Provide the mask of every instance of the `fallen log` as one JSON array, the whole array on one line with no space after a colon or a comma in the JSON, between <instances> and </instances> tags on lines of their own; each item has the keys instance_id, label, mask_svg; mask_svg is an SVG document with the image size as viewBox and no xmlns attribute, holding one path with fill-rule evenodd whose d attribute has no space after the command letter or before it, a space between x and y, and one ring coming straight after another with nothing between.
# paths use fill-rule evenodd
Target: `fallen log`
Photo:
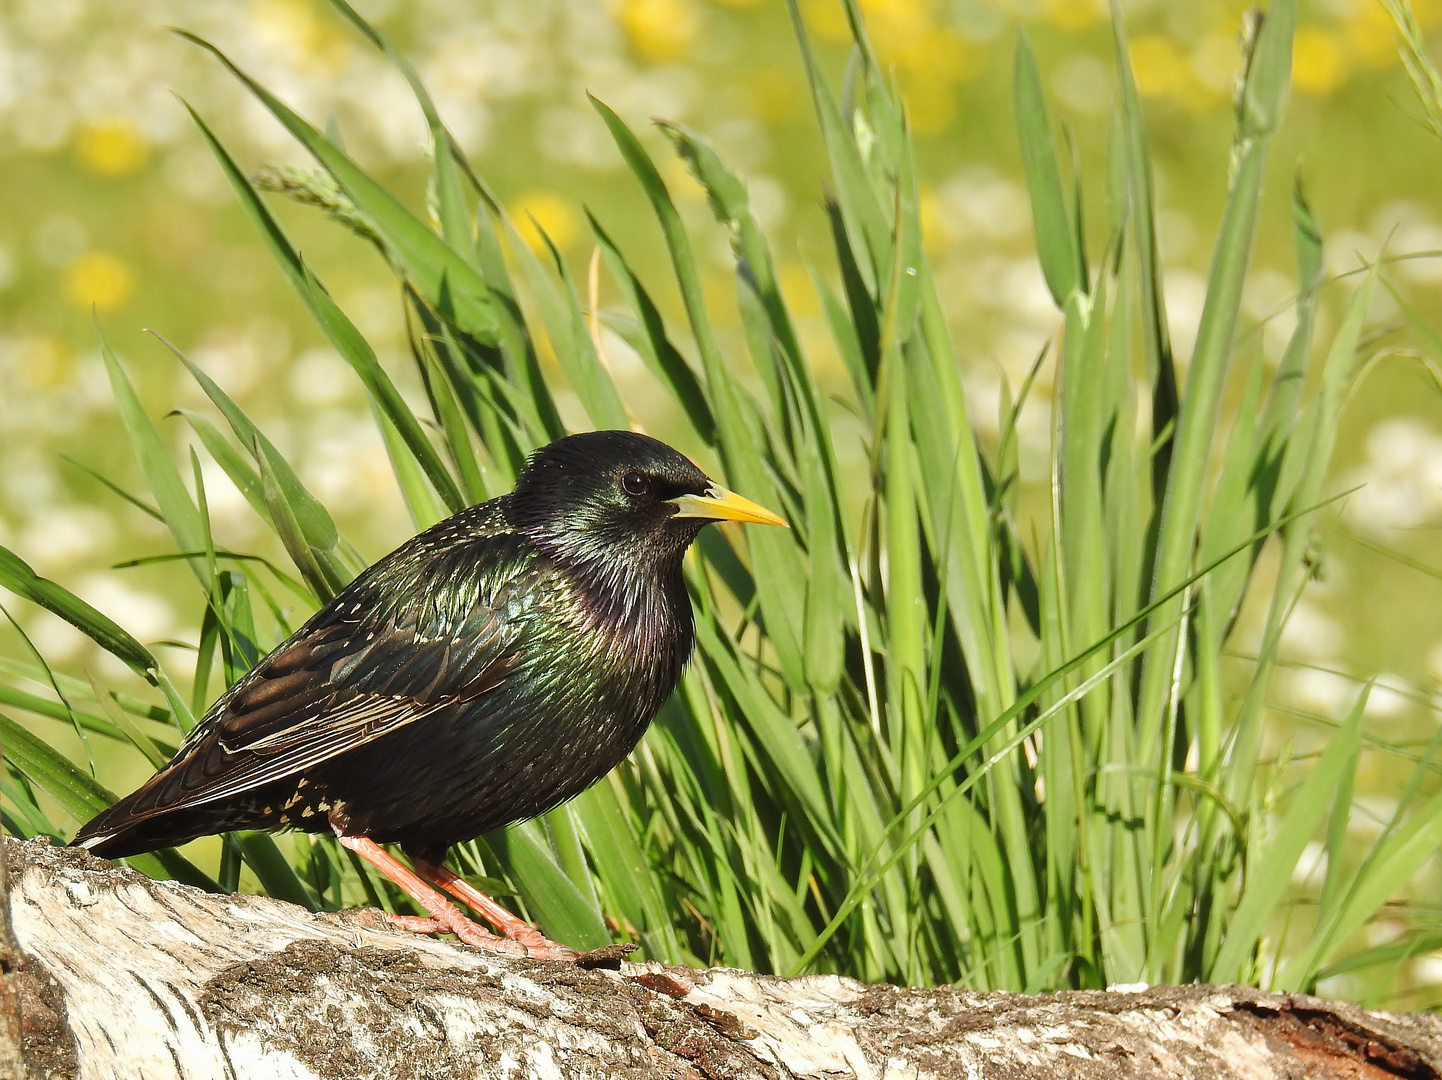
<instances>
[{"instance_id":1,"label":"fallen log","mask_svg":"<svg viewBox=\"0 0 1442 1080\"><path fill-rule=\"evenodd\" d=\"M777 979L728 969L698 970L615 960L599 968L503 957L456 944L395 932L349 916L318 915L270 898L219 895L149 878L74 850L6 840L15 938L25 957L18 978L25 1054L31 1077L248 1080L493 1077L842 1078L1203 1078L1264 1077L1435 1078L1442 1074L1442 1019L1424 1015L1389 1015L1299 995L1268 994L1246 987L1192 986L1029 995L873 986L830 974Z\"/></svg>"}]
</instances>

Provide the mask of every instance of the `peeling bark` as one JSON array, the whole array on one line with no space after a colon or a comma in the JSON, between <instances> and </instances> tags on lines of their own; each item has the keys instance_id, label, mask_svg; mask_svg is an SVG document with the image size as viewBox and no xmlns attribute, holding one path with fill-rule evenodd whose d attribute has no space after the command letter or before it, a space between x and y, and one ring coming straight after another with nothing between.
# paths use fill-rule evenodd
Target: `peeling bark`
<instances>
[{"instance_id":1,"label":"peeling bark","mask_svg":"<svg viewBox=\"0 0 1442 1080\"><path fill-rule=\"evenodd\" d=\"M18 974L23 957L16 946L11 925L6 850L0 846L0 1080L24 1080L26 1072L23 1057L21 1037L21 1018L17 988Z\"/></svg>"},{"instance_id":2,"label":"peeling bark","mask_svg":"<svg viewBox=\"0 0 1442 1080\"><path fill-rule=\"evenodd\" d=\"M268 898L212 895L169 882L155 882L77 851L9 840L14 928L28 959L21 986L26 1054L34 1077L360 1080L366 1078L664 1077L669 1078L971 1078L1074 1080L1097 1078L1438 1078L1442 1070L1442 1019L1383 1014L1302 996L1203 986L1032 996L870 986L834 975L779 979L719 968L705 971L617 961L615 970L510 958L367 925L366 918L312 914Z\"/></svg>"}]
</instances>

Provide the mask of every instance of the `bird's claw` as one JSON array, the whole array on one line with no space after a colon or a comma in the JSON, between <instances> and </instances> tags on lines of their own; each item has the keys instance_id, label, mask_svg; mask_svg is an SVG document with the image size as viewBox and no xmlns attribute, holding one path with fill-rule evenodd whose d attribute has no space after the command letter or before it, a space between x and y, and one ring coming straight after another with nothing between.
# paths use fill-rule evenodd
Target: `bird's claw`
<instances>
[{"instance_id":1,"label":"bird's claw","mask_svg":"<svg viewBox=\"0 0 1442 1080\"><path fill-rule=\"evenodd\" d=\"M524 941L505 938L493 934L472 920L457 912L452 916L445 912L441 917L385 914L385 921L393 927L415 933L428 934L452 933L464 943L490 951L518 957L573 962L583 958L581 953L562 944L551 941L532 928Z\"/></svg>"},{"instance_id":2,"label":"bird's claw","mask_svg":"<svg viewBox=\"0 0 1442 1080\"><path fill-rule=\"evenodd\" d=\"M392 926L411 932L427 934L451 933L464 943L490 951L518 957L535 955L525 945L493 934L459 912L453 909L431 917L388 914L387 920Z\"/></svg>"}]
</instances>

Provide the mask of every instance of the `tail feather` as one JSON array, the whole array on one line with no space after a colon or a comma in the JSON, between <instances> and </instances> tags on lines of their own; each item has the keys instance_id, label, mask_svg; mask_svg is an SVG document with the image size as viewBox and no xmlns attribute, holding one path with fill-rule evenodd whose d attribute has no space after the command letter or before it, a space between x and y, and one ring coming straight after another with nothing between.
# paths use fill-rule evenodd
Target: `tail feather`
<instances>
[{"instance_id":1,"label":"tail feather","mask_svg":"<svg viewBox=\"0 0 1442 1080\"><path fill-rule=\"evenodd\" d=\"M136 797L142 790L122 799L84 825L71 842L71 846L83 848L98 856L111 859L140 854L160 848L177 846L211 833L225 830L225 824L216 821L214 812L204 813L205 808L190 808L169 812L136 813Z\"/></svg>"}]
</instances>

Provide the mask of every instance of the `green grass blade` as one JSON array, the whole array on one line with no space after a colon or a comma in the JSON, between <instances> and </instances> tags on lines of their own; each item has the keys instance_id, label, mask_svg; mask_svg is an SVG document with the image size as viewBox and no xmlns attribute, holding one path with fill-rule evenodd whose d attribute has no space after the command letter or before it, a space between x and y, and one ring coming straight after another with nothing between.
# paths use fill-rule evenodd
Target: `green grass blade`
<instances>
[{"instance_id":1,"label":"green grass blade","mask_svg":"<svg viewBox=\"0 0 1442 1080\"><path fill-rule=\"evenodd\" d=\"M93 674L87 673L98 701L117 737L129 743L143 755L154 769L159 770L167 764L174 752L174 747L164 748L142 733L135 722L94 679ZM83 723L78 714L71 710L71 716L78 723ZM88 728L93 728L93 724L83 724Z\"/></svg>"},{"instance_id":2,"label":"green grass blade","mask_svg":"<svg viewBox=\"0 0 1442 1080\"><path fill-rule=\"evenodd\" d=\"M96 480L109 490L153 519L163 522L163 516L158 508L123 488L96 470L61 453L61 459Z\"/></svg>"},{"instance_id":3,"label":"green grass blade","mask_svg":"<svg viewBox=\"0 0 1442 1080\"><path fill-rule=\"evenodd\" d=\"M1319 392L1299 424L1300 434L1294 435L1287 448L1287 457L1295 460L1299 476L1290 506L1309 505L1319 495L1330 465L1338 421L1377 280L1378 268L1374 263L1352 299L1323 364ZM1244 803L1254 775L1263 736L1262 721L1267 681L1264 675L1274 661L1294 595L1306 579L1305 557L1310 543L1309 529L1301 524L1287 526L1283 533L1283 549L1276 572L1276 582L1258 655L1258 667L1235 719L1232 751L1228 760L1226 787L1232 802Z\"/></svg>"},{"instance_id":4,"label":"green grass blade","mask_svg":"<svg viewBox=\"0 0 1442 1080\"><path fill-rule=\"evenodd\" d=\"M789 717L784 715L753 679L747 678L732 651L708 621L698 621L697 642L699 651L714 668L721 682L736 700L739 707L738 719L743 719L759 745L764 748L769 764L785 782L785 797L795 802L795 819L809 829L814 829L822 841L835 850L839 843L831 829L822 786L804 742Z\"/></svg>"},{"instance_id":5,"label":"green grass blade","mask_svg":"<svg viewBox=\"0 0 1442 1080\"><path fill-rule=\"evenodd\" d=\"M1300 989L1314 985L1317 970L1328 956L1372 918L1403 884L1413 879L1424 864L1435 856L1442 839L1442 794L1433 797L1405 823L1385 836L1369 856L1344 896L1331 910L1321 912L1321 926L1304 951L1286 963L1277 981L1278 990Z\"/></svg>"},{"instance_id":6,"label":"green grass blade","mask_svg":"<svg viewBox=\"0 0 1442 1080\"><path fill-rule=\"evenodd\" d=\"M191 108L189 113L284 273L306 304L336 350L356 372L371 397L396 426L439 495L453 513L466 504L440 457L363 337L312 274L247 177L198 114ZM174 346L165 343L184 361ZM425 230L438 243L445 243Z\"/></svg>"},{"instance_id":7,"label":"green grass blade","mask_svg":"<svg viewBox=\"0 0 1442 1080\"><path fill-rule=\"evenodd\" d=\"M100 340L102 356L109 376L113 397L129 436L132 448L144 471L165 521L181 551L196 551L205 549L205 530L197 510L168 451L141 404L132 384L102 336ZM213 590L214 583L205 560L197 558L188 561L207 594Z\"/></svg>"},{"instance_id":8,"label":"green grass blade","mask_svg":"<svg viewBox=\"0 0 1442 1080\"><path fill-rule=\"evenodd\" d=\"M1301 854L1345 778L1355 772L1360 746L1360 724L1369 691L1365 690L1355 702L1337 736L1333 738L1293 798L1287 812L1273 830L1265 851L1251 864L1237 910L1230 921L1222 948L1208 977L1219 984L1242 980L1265 924L1281 903Z\"/></svg>"},{"instance_id":9,"label":"green grass blade","mask_svg":"<svg viewBox=\"0 0 1442 1080\"><path fill-rule=\"evenodd\" d=\"M210 399L225 416L237 438L250 452L258 468L262 498L273 526L286 544L288 551L317 596L331 596L346 584L352 575L340 558L341 541L333 520L323 506L304 486L290 465L270 441L210 377L170 343L160 338L187 368Z\"/></svg>"},{"instance_id":10,"label":"green grass blade","mask_svg":"<svg viewBox=\"0 0 1442 1080\"><path fill-rule=\"evenodd\" d=\"M473 504L485 501L490 495L483 468L477 458L465 417L456 396L456 389L450 380L441 360L431 350L417 351L418 364L423 375L436 417L444 434L444 444L457 470L464 499Z\"/></svg>"},{"instance_id":11,"label":"green grass blade","mask_svg":"<svg viewBox=\"0 0 1442 1080\"><path fill-rule=\"evenodd\" d=\"M426 482L424 475L388 416L376 409L375 416L397 483L417 531L422 531L446 516Z\"/></svg>"},{"instance_id":12,"label":"green grass blade","mask_svg":"<svg viewBox=\"0 0 1442 1080\"><path fill-rule=\"evenodd\" d=\"M3 746L6 761L54 799L66 813L80 822L85 822L111 805L116 799L108 790L9 717L0 715L0 742ZM158 878L171 878L212 891L220 891L218 885L186 859L172 850L127 857L126 862L150 876Z\"/></svg>"},{"instance_id":13,"label":"green grass blade","mask_svg":"<svg viewBox=\"0 0 1442 1080\"><path fill-rule=\"evenodd\" d=\"M17 595L47 609L77 628L103 649L120 659L149 681L154 682L159 666L153 655L134 638L109 618L55 582L40 576L26 563L7 548L0 546L0 584Z\"/></svg>"},{"instance_id":14,"label":"green grass blade","mask_svg":"<svg viewBox=\"0 0 1442 1080\"><path fill-rule=\"evenodd\" d=\"M1266 147L1287 93L1294 16L1290 0L1276 0L1261 30L1256 49L1257 60L1248 71L1238 129L1238 159L1215 249L1187 383L1184 407L1179 418L1159 528L1152 596L1169 589L1184 577L1194 546L1209 461L1229 360L1232 353L1242 289L1253 244L1265 170ZM1172 638L1165 647L1146 656L1138 702L1139 758L1152 761L1161 732L1162 712L1176 646ZM1164 612L1163 621L1171 622L1170 612Z\"/></svg>"},{"instance_id":15,"label":"green grass blade","mask_svg":"<svg viewBox=\"0 0 1442 1080\"><path fill-rule=\"evenodd\" d=\"M406 80L422 111L429 131L434 186L442 237L451 248L463 254L473 250L471 228L456 161L451 152L452 140L442 123L434 103L415 69L393 45L344 0L332 0L333 6L385 55Z\"/></svg>"},{"instance_id":16,"label":"green grass blade","mask_svg":"<svg viewBox=\"0 0 1442 1080\"><path fill-rule=\"evenodd\" d=\"M667 896L629 820L628 809L619 778L613 775L594 786L575 800L571 805L581 825L585 842L605 896L615 905L619 914L640 932L649 958L679 963L684 955L675 927L674 899Z\"/></svg>"},{"instance_id":17,"label":"green grass blade","mask_svg":"<svg viewBox=\"0 0 1442 1080\"><path fill-rule=\"evenodd\" d=\"M537 822L531 821L487 836L487 845L498 855L516 884L531 914L547 936L583 951L611 943L612 938L597 907L561 869Z\"/></svg>"},{"instance_id":18,"label":"green grass blade","mask_svg":"<svg viewBox=\"0 0 1442 1080\"><path fill-rule=\"evenodd\" d=\"M296 873L290 862L280 850L271 836L263 832L243 831L234 834L245 862L256 875L268 895L293 903L312 911L320 910L317 898L307 889Z\"/></svg>"},{"instance_id":19,"label":"green grass blade","mask_svg":"<svg viewBox=\"0 0 1442 1080\"><path fill-rule=\"evenodd\" d=\"M691 367L668 336L660 311L620 251L600 224L588 211L587 216L594 236L610 271L628 306L635 314L637 332L622 334L681 407L696 433L709 446L716 441L715 422L707 397Z\"/></svg>"},{"instance_id":20,"label":"green grass blade","mask_svg":"<svg viewBox=\"0 0 1442 1080\"><path fill-rule=\"evenodd\" d=\"M853 252L859 253L855 267L867 291L877 298L891 277L891 237L885 213L873 187L856 140L826 84L806 31L797 0L787 0L787 6L804 63L815 109L835 184L836 207Z\"/></svg>"},{"instance_id":21,"label":"green grass blade","mask_svg":"<svg viewBox=\"0 0 1442 1080\"><path fill-rule=\"evenodd\" d=\"M1159 502L1165 487L1171 459L1171 439L1162 435L1175 423L1179 409L1179 398L1164 296L1160 256L1156 234L1156 203L1148 144L1139 97L1127 50L1120 0L1111 0L1111 17L1120 91L1119 119L1112 130L1120 136L1121 146L1113 151L1125 165L1127 209L1126 220L1130 223L1137 257L1142 339L1152 388L1152 431L1159 444L1153 462L1152 485Z\"/></svg>"},{"instance_id":22,"label":"green grass blade","mask_svg":"<svg viewBox=\"0 0 1442 1080\"><path fill-rule=\"evenodd\" d=\"M340 354L360 377L372 402L394 428L446 507L453 513L463 508L466 502L440 456L390 378L381 367L372 348L350 320L332 300L309 270L302 265L302 279L311 307L327 336Z\"/></svg>"},{"instance_id":23,"label":"green grass blade","mask_svg":"<svg viewBox=\"0 0 1442 1080\"><path fill-rule=\"evenodd\" d=\"M190 410L179 409L173 413L186 420L212 458L216 461L261 518L268 518L269 511L264 500L261 483L258 473L208 419Z\"/></svg>"},{"instance_id":24,"label":"green grass blade","mask_svg":"<svg viewBox=\"0 0 1442 1080\"><path fill-rule=\"evenodd\" d=\"M543 315L555 353L568 380L597 430L628 430L631 426L630 418L609 372L603 365L593 342L568 269L560 252L538 223L533 223L542 237L561 282L561 291L556 289L527 245L513 237L512 249L527 274Z\"/></svg>"},{"instance_id":25,"label":"green grass blade","mask_svg":"<svg viewBox=\"0 0 1442 1080\"><path fill-rule=\"evenodd\" d=\"M75 707L68 708L64 705L10 686L0 684L0 704L23 710L29 713L70 724L77 724L83 728L119 742L133 741L121 726L105 718ZM177 744L141 734L165 761L173 754ZM113 704L116 698L107 691L106 695ZM109 714L108 707L101 710ZM125 713L117 703L116 708Z\"/></svg>"},{"instance_id":26,"label":"green grass blade","mask_svg":"<svg viewBox=\"0 0 1442 1080\"><path fill-rule=\"evenodd\" d=\"M1064 308L1073 290L1085 289L1085 269L1077 239L1078 233L1066 206L1048 114L1034 55L1024 32L1018 38L1014 66L1013 94L1018 138L1021 146L1023 166L1029 192L1039 259L1049 289L1058 308Z\"/></svg>"}]
</instances>

